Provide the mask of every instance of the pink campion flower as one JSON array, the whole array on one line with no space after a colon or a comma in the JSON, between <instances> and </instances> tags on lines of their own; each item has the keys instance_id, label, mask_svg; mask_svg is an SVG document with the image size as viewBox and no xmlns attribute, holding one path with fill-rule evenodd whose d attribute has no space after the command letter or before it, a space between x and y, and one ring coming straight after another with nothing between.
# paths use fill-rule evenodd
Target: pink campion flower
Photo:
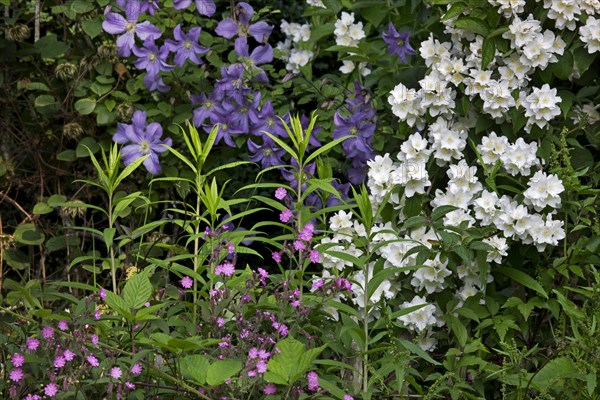
<instances>
[{"instance_id":1,"label":"pink campion flower","mask_svg":"<svg viewBox=\"0 0 600 400\"><path fill-rule=\"evenodd\" d=\"M42 329L41 333L43 338L48 339L53 337L54 333L54 331L52 327L50 326L46 326Z\"/></svg>"},{"instance_id":2,"label":"pink campion flower","mask_svg":"<svg viewBox=\"0 0 600 400\"><path fill-rule=\"evenodd\" d=\"M308 389L311 391L317 391L319 388L318 375L315 371L311 371L307 373Z\"/></svg>"},{"instance_id":3,"label":"pink campion flower","mask_svg":"<svg viewBox=\"0 0 600 400\"><path fill-rule=\"evenodd\" d=\"M318 279L314 281L313 282L311 287L312 291L313 291L317 290L324 286L325 279Z\"/></svg>"},{"instance_id":4,"label":"pink campion flower","mask_svg":"<svg viewBox=\"0 0 600 400\"><path fill-rule=\"evenodd\" d=\"M248 354L248 356L250 359L254 359L258 358L258 349L256 347L252 347L249 351Z\"/></svg>"},{"instance_id":5,"label":"pink campion flower","mask_svg":"<svg viewBox=\"0 0 600 400\"><path fill-rule=\"evenodd\" d=\"M29 394L23 399L26 400L40 400L42 399L39 395L35 394Z\"/></svg>"},{"instance_id":6,"label":"pink campion flower","mask_svg":"<svg viewBox=\"0 0 600 400\"><path fill-rule=\"evenodd\" d=\"M276 394L277 390L276 385L272 383L270 383L266 385L265 386L263 389L264 394L268 395L275 394Z\"/></svg>"},{"instance_id":7,"label":"pink campion flower","mask_svg":"<svg viewBox=\"0 0 600 400\"><path fill-rule=\"evenodd\" d=\"M128 389L132 390L136 388L135 384L132 383L128 381L124 383L126 384L125 385Z\"/></svg>"},{"instance_id":8,"label":"pink campion flower","mask_svg":"<svg viewBox=\"0 0 600 400\"><path fill-rule=\"evenodd\" d=\"M131 370L130 370L133 375L139 375L142 371L142 365L138 363L135 363L131 368Z\"/></svg>"},{"instance_id":9,"label":"pink campion flower","mask_svg":"<svg viewBox=\"0 0 600 400\"><path fill-rule=\"evenodd\" d=\"M272 252L272 257L275 262L280 263L282 259L282 255L281 252Z\"/></svg>"},{"instance_id":10,"label":"pink campion flower","mask_svg":"<svg viewBox=\"0 0 600 400\"><path fill-rule=\"evenodd\" d=\"M13 366L17 367L21 367L24 363L25 359L24 356L18 353L14 353L11 359Z\"/></svg>"},{"instance_id":11,"label":"pink campion flower","mask_svg":"<svg viewBox=\"0 0 600 400\"><path fill-rule=\"evenodd\" d=\"M58 324L58 329L60 329L62 331L66 331L68 329L68 325L67 321L63 320L60 320Z\"/></svg>"},{"instance_id":12,"label":"pink campion flower","mask_svg":"<svg viewBox=\"0 0 600 400\"><path fill-rule=\"evenodd\" d=\"M188 289L192 288L193 284L193 279L188 276L186 276L181 279L180 283L183 288Z\"/></svg>"},{"instance_id":13,"label":"pink campion flower","mask_svg":"<svg viewBox=\"0 0 600 400\"><path fill-rule=\"evenodd\" d=\"M354 400L354 398L352 396L348 395L344 395L343 400Z\"/></svg>"},{"instance_id":14,"label":"pink campion flower","mask_svg":"<svg viewBox=\"0 0 600 400\"><path fill-rule=\"evenodd\" d=\"M96 309L94 312L94 317L96 320L100 320L101 318L101 313L99 309Z\"/></svg>"},{"instance_id":15,"label":"pink campion flower","mask_svg":"<svg viewBox=\"0 0 600 400\"><path fill-rule=\"evenodd\" d=\"M281 222L286 223L290 221L293 216L292 210L286 209L280 213L280 217L279 217Z\"/></svg>"},{"instance_id":16,"label":"pink campion flower","mask_svg":"<svg viewBox=\"0 0 600 400\"><path fill-rule=\"evenodd\" d=\"M106 298L107 294L105 289L104 288L100 288L99 293L100 298L103 300Z\"/></svg>"},{"instance_id":17,"label":"pink campion flower","mask_svg":"<svg viewBox=\"0 0 600 400\"><path fill-rule=\"evenodd\" d=\"M116 379L120 379L122 375L122 371L120 367L116 366L112 368L111 367L110 374L111 378Z\"/></svg>"},{"instance_id":18,"label":"pink campion flower","mask_svg":"<svg viewBox=\"0 0 600 400\"><path fill-rule=\"evenodd\" d=\"M99 342L99 339L97 334L93 334L89 337L91 338L91 343L95 346L97 346Z\"/></svg>"},{"instance_id":19,"label":"pink campion flower","mask_svg":"<svg viewBox=\"0 0 600 400\"><path fill-rule=\"evenodd\" d=\"M257 374L257 370L253 369L252 369L248 371L247 374L248 377L255 377Z\"/></svg>"},{"instance_id":20,"label":"pink campion flower","mask_svg":"<svg viewBox=\"0 0 600 400\"><path fill-rule=\"evenodd\" d=\"M222 317L218 317L216 322L218 327L220 328L224 326L225 322L225 321Z\"/></svg>"},{"instance_id":21,"label":"pink campion flower","mask_svg":"<svg viewBox=\"0 0 600 400\"><path fill-rule=\"evenodd\" d=\"M53 383L49 383L49 384L45 386L44 391L45 395L49 397L54 397L58 392L58 387L57 385Z\"/></svg>"},{"instance_id":22,"label":"pink campion flower","mask_svg":"<svg viewBox=\"0 0 600 400\"><path fill-rule=\"evenodd\" d=\"M68 349L63 352L63 356L66 361L71 361L75 358L76 354L72 351Z\"/></svg>"},{"instance_id":23,"label":"pink campion flower","mask_svg":"<svg viewBox=\"0 0 600 400\"><path fill-rule=\"evenodd\" d=\"M16 368L12 370L9 375L9 379L14 382L18 382L22 380L24 378L24 374L21 368Z\"/></svg>"},{"instance_id":24,"label":"pink campion flower","mask_svg":"<svg viewBox=\"0 0 600 400\"><path fill-rule=\"evenodd\" d=\"M263 349L262 349L258 351L258 358L265 360L266 359L270 358L271 354L265 350Z\"/></svg>"},{"instance_id":25,"label":"pink campion flower","mask_svg":"<svg viewBox=\"0 0 600 400\"><path fill-rule=\"evenodd\" d=\"M28 338L26 342L27 349L33 351L37 349L40 343L38 339L31 337L32 338Z\"/></svg>"},{"instance_id":26,"label":"pink campion flower","mask_svg":"<svg viewBox=\"0 0 600 400\"><path fill-rule=\"evenodd\" d=\"M265 361L261 359L261 360L258 361L256 365L257 372L262 374L263 373L267 372L267 365L266 361Z\"/></svg>"},{"instance_id":27,"label":"pink campion flower","mask_svg":"<svg viewBox=\"0 0 600 400\"><path fill-rule=\"evenodd\" d=\"M285 188L279 187L281 188L276 189L275 194L275 198L279 200L283 200L286 196L287 195L287 191Z\"/></svg>"},{"instance_id":28,"label":"pink campion flower","mask_svg":"<svg viewBox=\"0 0 600 400\"><path fill-rule=\"evenodd\" d=\"M89 364L94 367L98 367L99 366L99 362L97 358L92 354L91 354L86 358Z\"/></svg>"},{"instance_id":29,"label":"pink campion flower","mask_svg":"<svg viewBox=\"0 0 600 400\"><path fill-rule=\"evenodd\" d=\"M234 243L230 242L228 245L228 254L232 255L235 251L235 247Z\"/></svg>"},{"instance_id":30,"label":"pink campion flower","mask_svg":"<svg viewBox=\"0 0 600 400\"><path fill-rule=\"evenodd\" d=\"M299 240L295 240L293 243L293 246L296 251L303 251L306 249L306 245L303 241Z\"/></svg>"},{"instance_id":31,"label":"pink campion flower","mask_svg":"<svg viewBox=\"0 0 600 400\"><path fill-rule=\"evenodd\" d=\"M279 328L278 327L278 332L279 332L281 336L285 337L288 333L289 331L288 327L284 324L281 324Z\"/></svg>"},{"instance_id":32,"label":"pink campion flower","mask_svg":"<svg viewBox=\"0 0 600 400\"><path fill-rule=\"evenodd\" d=\"M60 368L64 367L66 363L66 359L62 356L58 356L56 357L55 358L53 364L55 368Z\"/></svg>"},{"instance_id":33,"label":"pink campion flower","mask_svg":"<svg viewBox=\"0 0 600 400\"><path fill-rule=\"evenodd\" d=\"M307 223L299 234L299 238L307 242L311 240L314 233L314 225L310 223Z\"/></svg>"},{"instance_id":34,"label":"pink campion flower","mask_svg":"<svg viewBox=\"0 0 600 400\"><path fill-rule=\"evenodd\" d=\"M309 254L309 259L310 257L311 262L315 263L319 263L320 261L320 252L316 250L311 250Z\"/></svg>"},{"instance_id":35,"label":"pink campion flower","mask_svg":"<svg viewBox=\"0 0 600 400\"><path fill-rule=\"evenodd\" d=\"M296 308L300 306L301 304L302 303L298 300L293 300L290 304L294 307Z\"/></svg>"},{"instance_id":36,"label":"pink campion flower","mask_svg":"<svg viewBox=\"0 0 600 400\"><path fill-rule=\"evenodd\" d=\"M225 261L225 262L217 266L215 270L215 274L218 275L225 275L223 276L231 277L235 272L235 268L233 264L227 261Z\"/></svg>"}]
</instances>

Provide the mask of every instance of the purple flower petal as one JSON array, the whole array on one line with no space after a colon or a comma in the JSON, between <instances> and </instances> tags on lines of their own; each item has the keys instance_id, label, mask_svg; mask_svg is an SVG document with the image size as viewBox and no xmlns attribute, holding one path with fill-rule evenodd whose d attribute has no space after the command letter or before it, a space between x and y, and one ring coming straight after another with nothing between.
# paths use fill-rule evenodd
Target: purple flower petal
<instances>
[{"instance_id":1,"label":"purple flower petal","mask_svg":"<svg viewBox=\"0 0 600 400\"><path fill-rule=\"evenodd\" d=\"M270 25L265 22L261 21L254 24L250 26L249 30L249 34L257 41L261 43L266 43L268 38L273 30L273 26Z\"/></svg>"},{"instance_id":2,"label":"purple flower petal","mask_svg":"<svg viewBox=\"0 0 600 400\"><path fill-rule=\"evenodd\" d=\"M108 33L113 35L118 34L124 33L127 29L126 30L127 21L124 17L119 14L113 13L109 13L106 17L102 24L102 28Z\"/></svg>"},{"instance_id":3,"label":"purple flower petal","mask_svg":"<svg viewBox=\"0 0 600 400\"><path fill-rule=\"evenodd\" d=\"M270 62L273 60L273 49L269 44L261 46L256 47L252 52L250 57L254 60L255 64L258 65Z\"/></svg>"},{"instance_id":4,"label":"purple flower petal","mask_svg":"<svg viewBox=\"0 0 600 400\"><path fill-rule=\"evenodd\" d=\"M190 4L191 6L192 1L190 0L174 0L174 4L173 5L175 9L183 9L189 7Z\"/></svg>"},{"instance_id":5,"label":"purple flower petal","mask_svg":"<svg viewBox=\"0 0 600 400\"><path fill-rule=\"evenodd\" d=\"M216 8L215 4L213 0L195 0L196 7L199 13L199 14L210 17L216 12Z\"/></svg>"},{"instance_id":6,"label":"purple flower petal","mask_svg":"<svg viewBox=\"0 0 600 400\"><path fill-rule=\"evenodd\" d=\"M226 18L219 23L216 28L215 31L218 35L224 37L228 39L231 39L238 34L238 25L234 20L230 18Z\"/></svg>"},{"instance_id":7,"label":"purple flower petal","mask_svg":"<svg viewBox=\"0 0 600 400\"><path fill-rule=\"evenodd\" d=\"M157 39L160 38L162 33L159 28L153 25L149 21L145 21L136 25L136 32L138 36L141 40L145 40L149 37L153 39Z\"/></svg>"}]
</instances>

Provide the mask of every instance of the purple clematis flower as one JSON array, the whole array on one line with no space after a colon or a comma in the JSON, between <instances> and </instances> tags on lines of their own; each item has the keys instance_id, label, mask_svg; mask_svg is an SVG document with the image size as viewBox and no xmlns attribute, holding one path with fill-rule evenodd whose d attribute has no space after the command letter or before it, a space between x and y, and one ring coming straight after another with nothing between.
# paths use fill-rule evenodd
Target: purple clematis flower
<instances>
[{"instance_id":1,"label":"purple clematis flower","mask_svg":"<svg viewBox=\"0 0 600 400\"><path fill-rule=\"evenodd\" d=\"M179 24L175 28L173 33L175 40L168 40L165 42L171 52L175 52L175 64L180 67L184 65L185 61L188 60L197 65L203 64L202 60L198 57L199 54L203 54L209 51L209 49L199 45L198 42L201 31L200 27L191 28L188 34L184 34Z\"/></svg>"},{"instance_id":2,"label":"purple clematis flower","mask_svg":"<svg viewBox=\"0 0 600 400\"><path fill-rule=\"evenodd\" d=\"M114 35L120 34L116 42L119 56L130 57L131 52L135 45L135 34L142 40L148 39L146 38L157 39L162 35L160 29L153 25L148 20L141 23L136 22L141 12L141 3L137 0L128 0L125 6L126 20L122 15L115 13L108 13L105 20L102 25L103 29L107 32Z\"/></svg>"},{"instance_id":3,"label":"purple clematis flower","mask_svg":"<svg viewBox=\"0 0 600 400\"><path fill-rule=\"evenodd\" d=\"M165 84L161 77L157 75L146 74L143 80L144 86L150 91L158 91L162 93L166 93L166 92L170 91L171 87Z\"/></svg>"},{"instance_id":4,"label":"purple clematis flower","mask_svg":"<svg viewBox=\"0 0 600 400\"><path fill-rule=\"evenodd\" d=\"M416 51L411 47L409 42L410 32L399 33L391 22L390 22L388 27L388 31L383 33L382 37L384 41L388 44L388 50L390 54L396 54L400 59L404 63L408 63L406 56L409 55L416 55Z\"/></svg>"},{"instance_id":5,"label":"purple clematis flower","mask_svg":"<svg viewBox=\"0 0 600 400\"><path fill-rule=\"evenodd\" d=\"M343 117L338 110L334 116L334 123L336 127L332 133L334 139L350 136L350 138L342 142L342 147L346 155L350 158L357 158L365 162L374 156L370 143L375 130L375 124L368 120L366 112L356 112L349 116Z\"/></svg>"},{"instance_id":6,"label":"purple clematis flower","mask_svg":"<svg viewBox=\"0 0 600 400\"><path fill-rule=\"evenodd\" d=\"M274 27L262 21L250 25L250 21L254 13L253 8L247 3L241 2L236 5L234 12L236 19L232 18L227 18L221 21L216 28L215 31L218 35L230 39L236 36L244 39L251 35L258 43L266 43Z\"/></svg>"},{"instance_id":7,"label":"purple clematis flower","mask_svg":"<svg viewBox=\"0 0 600 400\"><path fill-rule=\"evenodd\" d=\"M244 98L250 93L250 89L246 84L244 77L244 66L240 63L236 63L225 67L224 65L221 69L221 73L222 79L217 80L214 91L215 93L215 98L220 100L227 99L232 99L239 103L242 103Z\"/></svg>"},{"instance_id":8,"label":"purple clematis flower","mask_svg":"<svg viewBox=\"0 0 600 400\"><path fill-rule=\"evenodd\" d=\"M249 158L250 161L255 162L260 162L263 168L267 168L284 164L282 158L285 153L285 150L279 147L272 139L265 135L263 137L263 141L262 145L255 144L251 139L247 142L250 152L253 153Z\"/></svg>"},{"instance_id":9,"label":"purple clematis flower","mask_svg":"<svg viewBox=\"0 0 600 400\"><path fill-rule=\"evenodd\" d=\"M195 0L195 4L198 12L202 15L210 17L215 13L216 9L215 5L214 0ZM188 7L192 2L192 0L174 0L174 8L180 10L178 9L183 9Z\"/></svg>"},{"instance_id":10,"label":"purple clematis flower","mask_svg":"<svg viewBox=\"0 0 600 400\"><path fill-rule=\"evenodd\" d=\"M279 137L287 137L287 133L280 118L275 113L271 101L266 101L259 111L255 109L251 111L249 115L250 121L250 133L259 136L265 131Z\"/></svg>"},{"instance_id":11,"label":"purple clematis flower","mask_svg":"<svg viewBox=\"0 0 600 400\"><path fill-rule=\"evenodd\" d=\"M166 60L169 54L169 49L167 45L164 45L159 48L155 43L153 38L149 37L144 42L144 47L140 48L134 47L132 52L139 58L134 62L134 66L139 69L146 69L148 76L156 77L160 71L170 72L175 67L167 64Z\"/></svg>"},{"instance_id":12,"label":"purple clematis flower","mask_svg":"<svg viewBox=\"0 0 600 400\"><path fill-rule=\"evenodd\" d=\"M235 52L246 70L251 72L254 75L251 81L263 83L268 83L268 77L262 68L257 68L258 65L271 62L273 59L273 48L268 44L256 47L249 55L249 47L246 38L238 38L235 42Z\"/></svg>"},{"instance_id":13,"label":"purple clematis flower","mask_svg":"<svg viewBox=\"0 0 600 400\"><path fill-rule=\"evenodd\" d=\"M213 113L224 114L220 106L220 102L215 99L214 92L207 96L206 94L202 93L196 96L197 95L189 96L193 104L200 104L200 107L194 109L193 114L193 122L196 127L202 126L207 118L210 118Z\"/></svg>"},{"instance_id":14,"label":"purple clematis flower","mask_svg":"<svg viewBox=\"0 0 600 400\"><path fill-rule=\"evenodd\" d=\"M159 162L158 155L166 151L168 146L172 146L172 141L170 137L163 141L159 140L162 135L162 126L158 123L154 122L146 125L146 112L138 110L133 113L132 124L118 124L117 131L113 137L113 141L120 144L130 143L125 146L121 151L121 155L126 166L143 156L150 155L144 160L143 164L150 173L154 175L160 173L161 167Z\"/></svg>"},{"instance_id":15,"label":"purple clematis flower","mask_svg":"<svg viewBox=\"0 0 600 400\"><path fill-rule=\"evenodd\" d=\"M211 125L203 127L208 134L214 125L218 124L218 128L217 135L215 141L215 145L218 144L222 140L224 140L225 144L231 147L236 147L236 144L232 136L244 133L246 133L237 126L236 121L229 118L218 113L212 113L210 116Z\"/></svg>"},{"instance_id":16,"label":"purple clematis flower","mask_svg":"<svg viewBox=\"0 0 600 400\"><path fill-rule=\"evenodd\" d=\"M293 168L282 168L281 171L282 175L289 183L290 187L297 189L298 185L298 171L299 167L296 159L292 158L291 163ZM304 166L304 170L302 172L302 181L305 182L314 177L316 168L316 164L314 162ZM304 191L309 186L305 183L303 183L302 190Z\"/></svg>"}]
</instances>

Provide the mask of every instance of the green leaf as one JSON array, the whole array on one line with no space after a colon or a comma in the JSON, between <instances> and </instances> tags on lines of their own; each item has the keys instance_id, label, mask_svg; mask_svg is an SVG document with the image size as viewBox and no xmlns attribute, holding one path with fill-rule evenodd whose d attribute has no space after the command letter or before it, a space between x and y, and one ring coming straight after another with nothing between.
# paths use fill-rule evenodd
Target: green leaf
<instances>
[{"instance_id":1,"label":"green leaf","mask_svg":"<svg viewBox=\"0 0 600 400\"><path fill-rule=\"evenodd\" d=\"M206 383L207 375L209 368L209 362L207 358L201 355L197 354L183 357L179 360L180 370L184 377L188 377L192 379L199 385L203 385Z\"/></svg>"},{"instance_id":2,"label":"green leaf","mask_svg":"<svg viewBox=\"0 0 600 400\"><path fill-rule=\"evenodd\" d=\"M69 149L70 150L65 150L57 154L56 159L60 161L72 162L73 161L77 158L76 152L75 150Z\"/></svg>"},{"instance_id":3,"label":"green leaf","mask_svg":"<svg viewBox=\"0 0 600 400\"><path fill-rule=\"evenodd\" d=\"M574 59L572 54L567 48L562 56L559 56L558 62L551 64L550 68L554 75L560 79L565 80L569 79L573 71Z\"/></svg>"},{"instance_id":4,"label":"green leaf","mask_svg":"<svg viewBox=\"0 0 600 400\"><path fill-rule=\"evenodd\" d=\"M532 384L536 389L546 391L554 385L559 384L558 380L568 378L575 378L582 379L583 377L579 371L570 359L566 357L558 357L560 358L555 358L550 361L540 370L535 374L532 380Z\"/></svg>"},{"instance_id":5,"label":"green leaf","mask_svg":"<svg viewBox=\"0 0 600 400\"><path fill-rule=\"evenodd\" d=\"M418 346L415 344L411 342L404 339L400 339L399 344L405 349L418 356L424 359L430 363L434 365L440 365L442 364L434 360L431 356Z\"/></svg>"},{"instance_id":6,"label":"green leaf","mask_svg":"<svg viewBox=\"0 0 600 400\"><path fill-rule=\"evenodd\" d=\"M153 287L146 273L145 272L141 272L128 279L123 290L123 297L130 309L132 308L136 309L140 308L151 298Z\"/></svg>"},{"instance_id":7,"label":"green leaf","mask_svg":"<svg viewBox=\"0 0 600 400\"><path fill-rule=\"evenodd\" d=\"M8 248L4 250L3 259L8 265L16 270L23 270L29 267L30 263L30 258L26 254L19 250L15 248Z\"/></svg>"},{"instance_id":8,"label":"green leaf","mask_svg":"<svg viewBox=\"0 0 600 400\"><path fill-rule=\"evenodd\" d=\"M490 33L490 29L487 23L480 19L472 17L464 16L465 17L460 17L454 22L454 26L460 29L464 29L471 32L476 33L485 37Z\"/></svg>"},{"instance_id":9,"label":"green leaf","mask_svg":"<svg viewBox=\"0 0 600 400\"><path fill-rule=\"evenodd\" d=\"M36 108L40 108L49 106L53 106L57 104L56 99L51 95L40 95L35 98L34 105Z\"/></svg>"},{"instance_id":10,"label":"green leaf","mask_svg":"<svg viewBox=\"0 0 600 400\"><path fill-rule=\"evenodd\" d=\"M270 359L267 365L267 373L265 373L264 378L268 382L285 385L291 385L295 382L293 379L299 371L299 363L302 356L305 352L305 345L302 343L292 338L289 338L279 341L276 346L281 352L277 354Z\"/></svg>"},{"instance_id":11,"label":"green leaf","mask_svg":"<svg viewBox=\"0 0 600 400\"><path fill-rule=\"evenodd\" d=\"M95 153L100 150L100 146L94 138L90 137L84 137L79 142L75 152L77 157L80 158L89 156L88 148L91 153Z\"/></svg>"},{"instance_id":12,"label":"green leaf","mask_svg":"<svg viewBox=\"0 0 600 400\"><path fill-rule=\"evenodd\" d=\"M431 217L432 221L437 221L450 212L454 211L458 209L459 208L451 205L444 205L442 206L436 207L432 212Z\"/></svg>"},{"instance_id":13,"label":"green leaf","mask_svg":"<svg viewBox=\"0 0 600 400\"><path fill-rule=\"evenodd\" d=\"M133 316L128 308L128 306L124 300L113 292L107 290L106 293L105 303L109 306L109 308L118 314L126 318L127 319L132 320Z\"/></svg>"},{"instance_id":14,"label":"green leaf","mask_svg":"<svg viewBox=\"0 0 600 400\"><path fill-rule=\"evenodd\" d=\"M74 106L77 112L78 112L82 115L86 115L91 114L94 110L96 106L96 100L91 98L82 98L84 99L80 99L76 102L75 102Z\"/></svg>"},{"instance_id":15,"label":"green leaf","mask_svg":"<svg viewBox=\"0 0 600 400\"><path fill-rule=\"evenodd\" d=\"M42 58L58 58L58 56L63 55L70 47L66 44L57 40L57 36L54 34L50 34L39 39L34 45L40 54Z\"/></svg>"},{"instance_id":16,"label":"green leaf","mask_svg":"<svg viewBox=\"0 0 600 400\"><path fill-rule=\"evenodd\" d=\"M242 362L239 360L233 360L218 360L211 365L210 366L207 372L206 381L209 385L216 386L222 384L242 370Z\"/></svg>"},{"instance_id":17,"label":"green leaf","mask_svg":"<svg viewBox=\"0 0 600 400\"><path fill-rule=\"evenodd\" d=\"M535 291L539 294L546 299L548 299L548 295L540 284L535 280L525 273L516 269L508 267L500 267L495 270L505 275L519 283Z\"/></svg>"},{"instance_id":18,"label":"green leaf","mask_svg":"<svg viewBox=\"0 0 600 400\"><path fill-rule=\"evenodd\" d=\"M463 323L458 318L450 314L446 316L446 321L448 325L456 337L461 347L465 347L468 336L467 330Z\"/></svg>"},{"instance_id":19,"label":"green leaf","mask_svg":"<svg viewBox=\"0 0 600 400\"><path fill-rule=\"evenodd\" d=\"M596 57L597 52L590 54L583 46L574 50L574 62L581 76L587 71L594 61Z\"/></svg>"},{"instance_id":20,"label":"green leaf","mask_svg":"<svg viewBox=\"0 0 600 400\"><path fill-rule=\"evenodd\" d=\"M482 46L482 54L481 69L483 70L494 60L496 50L495 41L493 38L484 38Z\"/></svg>"},{"instance_id":21,"label":"green leaf","mask_svg":"<svg viewBox=\"0 0 600 400\"><path fill-rule=\"evenodd\" d=\"M445 21L452 18L459 16L461 14L469 8L468 5L463 2L457 2L453 4L452 5L448 11L444 14L440 21ZM482 69L484 69L483 66Z\"/></svg>"},{"instance_id":22,"label":"green leaf","mask_svg":"<svg viewBox=\"0 0 600 400\"><path fill-rule=\"evenodd\" d=\"M131 205L134 201L142 199L148 201L143 195L142 197L142 192L135 192L119 199L116 203L114 207L112 218L112 223L114 223L124 210Z\"/></svg>"},{"instance_id":23,"label":"green leaf","mask_svg":"<svg viewBox=\"0 0 600 400\"><path fill-rule=\"evenodd\" d=\"M43 243L45 238L45 234L40 231L37 228L33 223L26 223L18 226L15 230L13 236L15 241L22 244L29 245L39 245Z\"/></svg>"},{"instance_id":24,"label":"green leaf","mask_svg":"<svg viewBox=\"0 0 600 400\"><path fill-rule=\"evenodd\" d=\"M34 213L32 214L40 215L47 214L55 210L46 203L37 203L34 207L32 212Z\"/></svg>"},{"instance_id":25,"label":"green leaf","mask_svg":"<svg viewBox=\"0 0 600 400\"><path fill-rule=\"evenodd\" d=\"M82 28L85 33L91 38L93 38L97 36L101 33L102 33L102 21L99 19L96 19L92 20L87 20L82 22Z\"/></svg>"}]
</instances>

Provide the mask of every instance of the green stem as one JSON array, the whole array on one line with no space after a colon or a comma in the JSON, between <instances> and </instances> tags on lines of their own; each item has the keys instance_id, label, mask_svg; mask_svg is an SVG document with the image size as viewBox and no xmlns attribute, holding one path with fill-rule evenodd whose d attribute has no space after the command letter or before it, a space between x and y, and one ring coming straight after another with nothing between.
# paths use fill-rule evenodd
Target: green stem
<instances>
[{"instance_id":1,"label":"green stem","mask_svg":"<svg viewBox=\"0 0 600 400\"><path fill-rule=\"evenodd\" d=\"M365 283L363 292L365 306L363 319L365 342L363 358L363 392L367 392L368 388L368 344L369 340L368 333L368 313L369 309L368 300L368 288L369 266L368 261L365 267Z\"/></svg>"},{"instance_id":2,"label":"green stem","mask_svg":"<svg viewBox=\"0 0 600 400\"><path fill-rule=\"evenodd\" d=\"M111 271L112 281L113 293L118 294L117 288L116 275L116 267L114 249L112 243L105 243L109 248L110 259L111 263ZM108 195L109 199L108 216L109 229L113 229L113 223L112 221L113 219L112 194L109 190Z\"/></svg>"},{"instance_id":3,"label":"green stem","mask_svg":"<svg viewBox=\"0 0 600 400\"><path fill-rule=\"evenodd\" d=\"M199 237L200 227L200 206L201 202L200 197L201 183L201 179L199 175L196 180L197 190L196 207L194 211L195 215L198 219L195 229L194 250L193 269L196 275L198 273L199 265L199 253L200 241ZM197 295L198 283L196 277L194 277L193 292L193 324L195 328L197 324L197 301L198 293Z\"/></svg>"}]
</instances>

